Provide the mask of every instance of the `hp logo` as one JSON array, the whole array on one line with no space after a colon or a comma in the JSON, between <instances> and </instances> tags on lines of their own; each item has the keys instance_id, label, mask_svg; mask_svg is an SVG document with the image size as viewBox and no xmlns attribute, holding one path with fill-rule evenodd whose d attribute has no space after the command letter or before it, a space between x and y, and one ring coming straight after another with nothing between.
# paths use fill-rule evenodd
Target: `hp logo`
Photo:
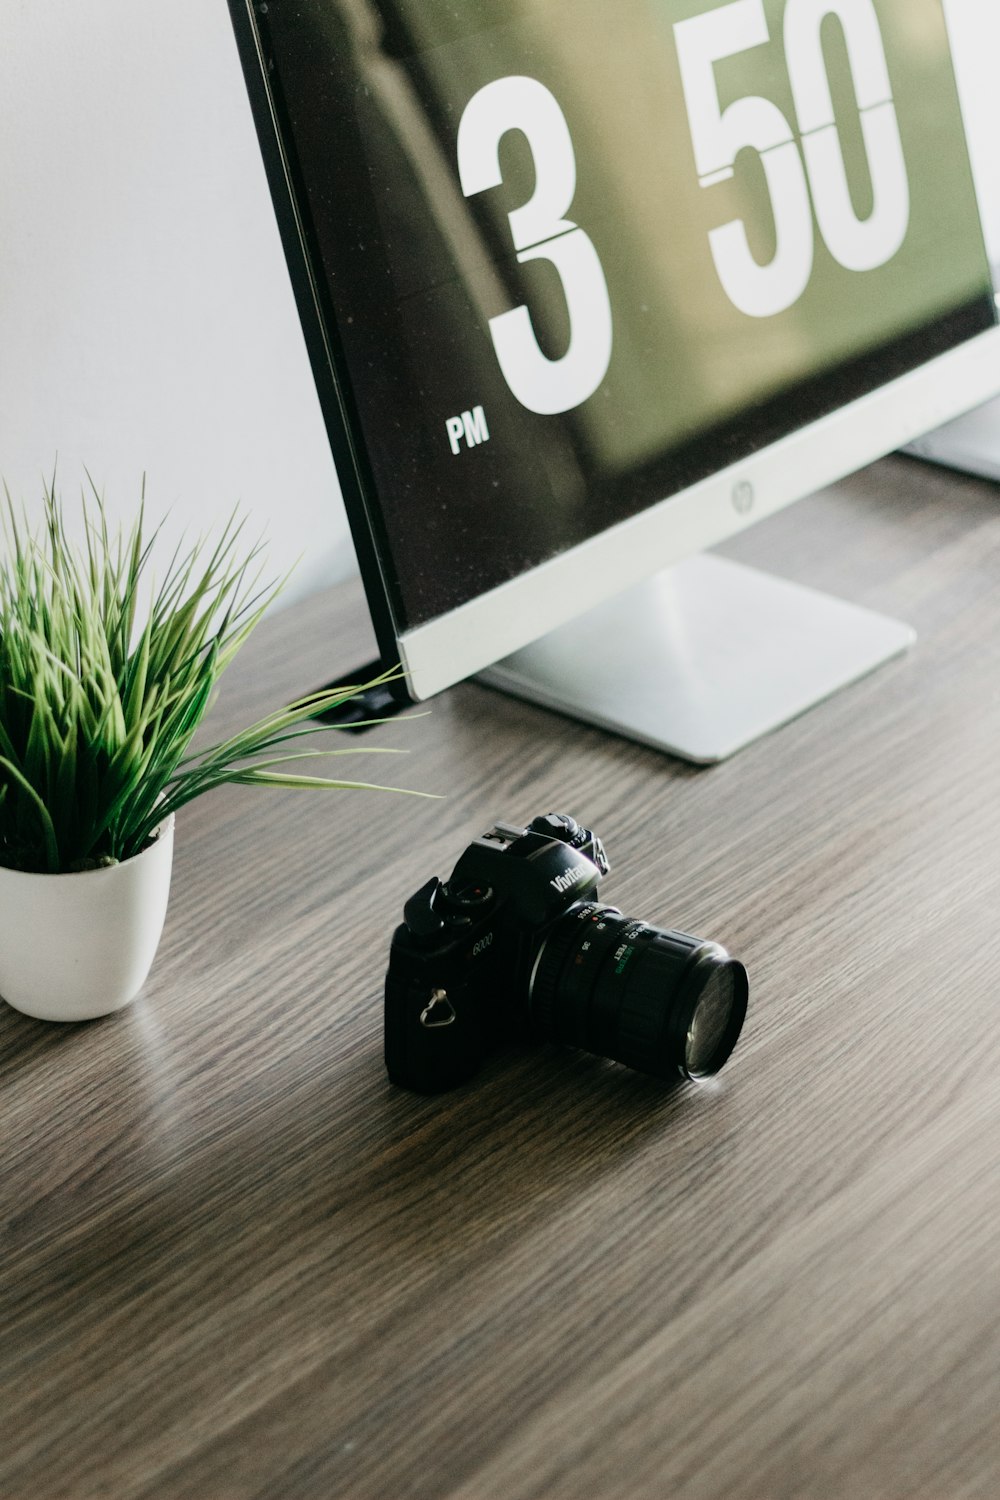
<instances>
[{"instance_id":1,"label":"hp logo","mask_svg":"<svg viewBox=\"0 0 1000 1500\"><path fill-rule=\"evenodd\" d=\"M743 480L734 484L731 493L731 502L736 512L741 515L746 515L753 509L755 494L753 486L749 481Z\"/></svg>"}]
</instances>

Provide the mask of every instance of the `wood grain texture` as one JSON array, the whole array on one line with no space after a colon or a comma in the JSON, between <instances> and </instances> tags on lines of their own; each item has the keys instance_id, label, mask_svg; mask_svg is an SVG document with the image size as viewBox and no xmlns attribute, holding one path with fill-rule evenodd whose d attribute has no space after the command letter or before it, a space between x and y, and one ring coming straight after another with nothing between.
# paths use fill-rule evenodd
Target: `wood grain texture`
<instances>
[{"instance_id":1,"label":"wood grain texture","mask_svg":"<svg viewBox=\"0 0 1000 1500\"><path fill-rule=\"evenodd\" d=\"M1000 1010L1000 797L1000 493L896 458L759 525L724 550L910 620L921 637L915 651L721 766L702 772L468 684L373 737L409 749L407 759L357 755L348 773L443 792L445 800L220 791L181 814L172 900L161 951L140 1001L115 1018L76 1027L47 1026L0 1007L0 1277L0 1495L5 1500L489 1497L950 1500L1000 1495ZM627 912L724 940L751 970L751 1010L741 1047L716 1084L666 1089L596 1059L551 1048L494 1057L475 1084L434 1100L390 1088L382 1069L380 992L390 933L406 897L496 816L520 820L556 806L576 812L605 837L614 867L605 892ZM356 585L273 616L234 668L212 723L219 731L368 658L371 639Z\"/></svg>"}]
</instances>

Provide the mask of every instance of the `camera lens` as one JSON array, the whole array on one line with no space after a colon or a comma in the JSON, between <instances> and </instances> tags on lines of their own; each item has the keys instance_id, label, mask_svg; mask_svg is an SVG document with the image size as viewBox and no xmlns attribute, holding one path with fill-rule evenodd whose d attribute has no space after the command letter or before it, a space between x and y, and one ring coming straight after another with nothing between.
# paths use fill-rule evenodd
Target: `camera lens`
<instances>
[{"instance_id":1,"label":"camera lens","mask_svg":"<svg viewBox=\"0 0 1000 1500\"><path fill-rule=\"evenodd\" d=\"M684 933L656 928L626 917L617 909L593 903L577 903L555 922L539 945L529 982L531 1021L536 1034L601 1055L660 1078L704 1078L717 1072L725 1063L738 1040L747 1008L748 984L745 968L719 945Z\"/></svg>"}]
</instances>

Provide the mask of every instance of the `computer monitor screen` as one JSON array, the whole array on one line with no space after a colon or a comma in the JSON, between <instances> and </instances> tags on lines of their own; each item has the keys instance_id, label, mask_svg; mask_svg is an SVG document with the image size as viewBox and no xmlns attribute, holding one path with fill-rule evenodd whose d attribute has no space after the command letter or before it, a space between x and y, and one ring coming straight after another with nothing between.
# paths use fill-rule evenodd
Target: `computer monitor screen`
<instances>
[{"instance_id":1,"label":"computer monitor screen","mask_svg":"<svg viewBox=\"0 0 1000 1500\"><path fill-rule=\"evenodd\" d=\"M421 698L487 665L649 573L892 448L1000 387L996 309L940 0L335 0L230 1L309 348L382 649L405 664L411 695Z\"/></svg>"}]
</instances>

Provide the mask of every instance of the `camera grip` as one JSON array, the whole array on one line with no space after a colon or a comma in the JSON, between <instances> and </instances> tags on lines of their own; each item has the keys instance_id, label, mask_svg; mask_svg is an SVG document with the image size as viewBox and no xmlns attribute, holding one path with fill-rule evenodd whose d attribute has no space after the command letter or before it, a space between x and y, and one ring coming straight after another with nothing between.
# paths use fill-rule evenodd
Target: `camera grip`
<instances>
[{"instance_id":1,"label":"camera grip","mask_svg":"<svg viewBox=\"0 0 1000 1500\"><path fill-rule=\"evenodd\" d=\"M477 1071L482 1062L486 1045L480 1007L470 1002L468 994L449 990L442 975L432 980L424 973L413 973L408 965L390 963L385 984L384 1017L385 1064L390 1080L397 1085L421 1093L439 1093L465 1082Z\"/></svg>"}]
</instances>

